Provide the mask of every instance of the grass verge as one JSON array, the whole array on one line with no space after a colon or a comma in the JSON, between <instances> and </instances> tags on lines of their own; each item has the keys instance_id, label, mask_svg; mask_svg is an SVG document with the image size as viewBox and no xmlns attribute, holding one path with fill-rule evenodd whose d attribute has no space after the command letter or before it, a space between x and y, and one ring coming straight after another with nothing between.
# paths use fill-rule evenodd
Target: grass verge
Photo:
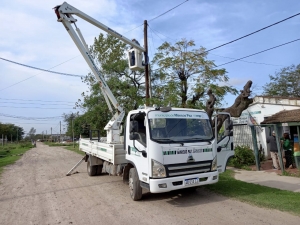
<instances>
[{"instance_id":1,"label":"grass verge","mask_svg":"<svg viewBox=\"0 0 300 225\"><path fill-rule=\"evenodd\" d=\"M79 150L79 145L77 144L75 144L75 148L74 149L73 145L67 146L64 148L66 149L77 153L83 155L85 155L85 152Z\"/></svg>"},{"instance_id":2,"label":"grass verge","mask_svg":"<svg viewBox=\"0 0 300 225\"><path fill-rule=\"evenodd\" d=\"M209 190L228 197L234 198L240 201L252 204L258 206L273 209L277 209L281 211L285 211L289 212L293 214L300 215L300 193L276 189L255 184L248 183L234 179L234 171L228 170L226 172L221 174L219 178L219 182L215 184L204 186Z\"/></svg>"},{"instance_id":3,"label":"grass verge","mask_svg":"<svg viewBox=\"0 0 300 225\"><path fill-rule=\"evenodd\" d=\"M12 144L10 143L6 145L0 147L0 175L2 172L4 167L10 164L12 164L16 161L27 151L32 148L32 146L31 142L21 143L17 144L13 143Z\"/></svg>"},{"instance_id":4,"label":"grass verge","mask_svg":"<svg viewBox=\"0 0 300 225\"><path fill-rule=\"evenodd\" d=\"M74 147L73 144L74 143L61 143L49 142L45 142L43 143L51 147L63 147L68 150L75 152L82 155L85 155L85 153L79 150L79 145L77 142Z\"/></svg>"}]
</instances>

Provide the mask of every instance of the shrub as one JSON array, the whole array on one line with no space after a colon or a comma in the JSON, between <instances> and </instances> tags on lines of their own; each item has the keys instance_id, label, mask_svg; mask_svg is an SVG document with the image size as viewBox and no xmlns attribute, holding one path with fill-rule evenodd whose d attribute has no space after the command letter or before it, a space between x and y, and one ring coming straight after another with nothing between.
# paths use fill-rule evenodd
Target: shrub
<instances>
[{"instance_id":1,"label":"shrub","mask_svg":"<svg viewBox=\"0 0 300 225\"><path fill-rule=\"evenodd\" d=\"M251 149L247 146L236 146L235 150L234 158L232 159L232 163L234 167L239 168L241 168L247 166L254 165L255 163L255 157L253 153L253 150Z\"/></svg>"}]
</instances>

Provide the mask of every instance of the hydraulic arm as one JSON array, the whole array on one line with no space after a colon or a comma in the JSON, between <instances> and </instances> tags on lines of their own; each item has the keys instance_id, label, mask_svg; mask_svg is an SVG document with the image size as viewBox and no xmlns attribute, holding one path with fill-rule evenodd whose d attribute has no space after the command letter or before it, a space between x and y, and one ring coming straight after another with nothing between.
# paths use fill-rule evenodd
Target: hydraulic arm
<instances>
[{"instance_id":1,"label":"hydraulic arm","mask_svg":"<svg viewBox=\"0 0 300 225\"><path fill-rule=\"evenodd\" d=\"M107 104L113 116L112 118L104 128L107 132L107 143L116 143L120 142L120 125L123 119L125 114L124 110L118 103L116 99L107 84L104 78L97 67L90 53L87 45L80 30L76 25L77 19L74 18L73 15L77 16L123 41L133 47L136 53L141 53L145 51L145 49L136 43L128 39L112 29L108 27L72 6L65 2L61 5L57 6L54 8L59 22L63 24L66 29L79 50L90 68L98 81ZM72 23L75 27L75 30L72 25ZM112 108L111 103L115 109Z\"/></svg>"}]
</instances>

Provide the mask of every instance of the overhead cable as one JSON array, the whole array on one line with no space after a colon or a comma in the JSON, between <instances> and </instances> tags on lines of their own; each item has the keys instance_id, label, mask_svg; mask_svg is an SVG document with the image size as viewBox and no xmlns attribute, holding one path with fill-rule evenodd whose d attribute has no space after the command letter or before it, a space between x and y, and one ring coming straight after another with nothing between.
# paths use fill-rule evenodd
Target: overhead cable
<instances>
[{"instance_id":1,"label":"overhead cable","mask_svg":"<svg viewBox=\"0 0 300 225\"><path fill-rule=\"evenodd\" d=\"M45 117L29 117L19 116L6 114L0 113L0 116L14 118L28 120L49 120L54 119L63 118L63 116L59 116Z\"/></svg>"},{"instance_id":2,"label":"overhead cable","mask_svg":"<svg viewBox=\"0 0 300 225\"><path fill-rule=\"evenodd\" d=\"M55 104L47 103L46 104L40 103L25 103L27 102L23 103L25 102L19 103L21 102L6 102L0 101L1 104L13 104L28 105L48 105L46 106L53 105L58 105L67 106L71 106L71 107L75 105L65 104L61 104L57 103L59 104L53 103Z\"/></svg>"},{"instance_id":3,"label":"overhead cable","mask_svg":"<svg viewBox=\"0 0 300 225\"><path fill-rule=\"evenodd\" d=\"M174 7L163 13L147 21L149 22L154 20L162 16L176 8L183 4L187 2L189 0L187 0L183 2Z\"/></svg>"},{"instance_id":4,"label":"overhead cable","mask_svg":"<svg viewBox=\"0 0 300 225\"><path fill-rule=\"evenodd\" d=\"M11 108L26 108L33 109L31 108L42 109L69 109L69 110L74 108L50 108L36 107L20 107L8 106L4 106L0 105L0 107Z\"/></svg>"},{"instance_id":5,"label":"overhead cable","mask_svg":"<svg viewBox=\"0 0 300 225\"><path fill-rule=\"evenodd\" d=\"M18 84L22 82L30 79L38 75L39 74L41 73L38 73L38 74L31 76L25 79L11 85L4 88L0 89L0 91L2 91ZM74 57L57 65L50 68L49 69L49 70L54 68L67 62L77 57L79 56L77 56L75 57ZM2 57L1 59L3 59ZM78 76L77 74L76 76Z\"/></svg>"},{"instance_id":6,"label":"overhead cable","mask_svg":"<svg viewBox=\"0 0 300 225\"><path fill-rule=\"evenodd\" d=\"M300 39L297 39L289 42L283 43L285 44L278 45L274 47L267 49L261 51L244 57L242 57L238 59L233 60L226 63L221 64L215 67L218 67L231 63L238 61L242 59L243 59L259 54L273 49L289 44L300 40Z\"/></svg>"},{"instance_id":7,"label":"overhead cable","mask_svg":"<svg viewBox=\"0 0 300 225\"><path fill-rule=\"evenodd\" d=\"M0 98L0 100L11 100L26 101L35 101L40 102L38 101L43 102L60 102L69 103L73 103L75 102L62 101L56 100L52 101L46 100L35 100L21 99L14 99Z\"/></svg>"},{"instance_id":8,"label":"overhead cable","mask_svg":"<svg viewBox=\"0 0 300 225\"><path fill-rule=\"evenodd\" d=\"M78 75L65 73L53 71L45 69L43 69L39 68L24 64L20 63L10 60L0 57L0 59L8 62L16 64L22 66L27 67L33 69L42 71L56 74L67 76L80 77L85 77L82 75Z\"/></svg>"},{"instance_id":9,"label":"overhead cable","mask_svg":"<svg viewBox=\"0 0 300 225\"><path fill-rule=\"evenodd\" d=\"M159 15L147 21L149 22L154 20L162 16L176 8L188 1L189 0L187 0L183 2L170 9ZM145 24L142 24L124 33L125 34L140 27L144 25Z\"/></svg>"},{"instance_id":10,"label":"overhead cable","mask_svg":"<svg viewBox=\"0 0 300 225\"><path fill-rule=\"evenodd\" d=\"M240 60L240 61L248 63L257 64L266 65L275 66L279 66L283 67L283 65L279 65L266 63L256 62L250 61ZM224 58L233 59L235 60L237 58L228 57L215 54L211 53L209 54Z\"/></svg>"},{"instance_id":11,"label":"overhead cable","mask_svg":"<svg viewBox=\"0 0 300 225\"><path fill-rule=\"evenodd\" d=\"M213 48L206 51L204 52L206 53L208 52L224 46L232 43L236 41L240 40L244 38L252 35L266 29L278 24L285 21L297 16L300 15L300 13L298 13L296 14L284 19L270 25L262 28L253 32L236 39L231 41L218 46ZM202 52L201 54L203 54Z\"/></svg>"}]
</instances>

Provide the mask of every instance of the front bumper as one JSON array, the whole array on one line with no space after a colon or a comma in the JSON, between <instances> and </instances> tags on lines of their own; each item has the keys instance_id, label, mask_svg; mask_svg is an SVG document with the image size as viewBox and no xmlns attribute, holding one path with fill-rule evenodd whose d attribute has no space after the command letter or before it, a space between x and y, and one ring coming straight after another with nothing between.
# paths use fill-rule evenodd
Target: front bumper
<instances>
[{"instance_id":1,"label":"front bumper","mask_svg":"<svg viewBox=\"0 0 300 225\"><path fill-rule=\"evenodd\" d=\"M218 170L214 172L202 173L175 177L171 177L159 179L150 179L150 192L153 193L157 193L168 192L174 190L182 189L186 188L211 184L218 182L219 176ZM187 185L185 181L190 179L194 179L195 178L199 179L198 183L194 184L189 184Z\"/></svg>"}]
</instances>

